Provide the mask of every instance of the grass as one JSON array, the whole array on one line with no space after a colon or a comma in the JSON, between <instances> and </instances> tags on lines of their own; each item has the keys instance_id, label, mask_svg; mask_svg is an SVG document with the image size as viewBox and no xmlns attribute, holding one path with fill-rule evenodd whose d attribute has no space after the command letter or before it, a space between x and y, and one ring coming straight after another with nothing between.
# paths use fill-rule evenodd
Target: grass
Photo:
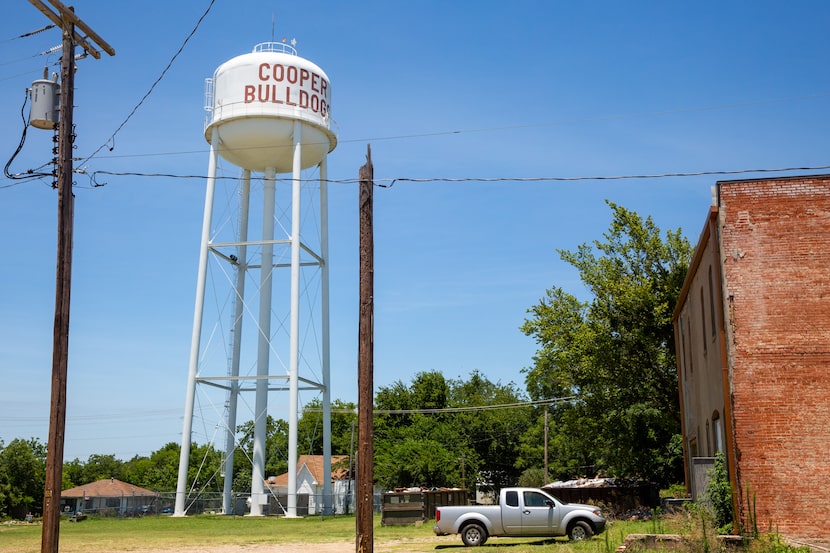
<instances>
[{"instance_id":1,"label":"grass","mask_svg":"<svg viewBox=\"0 0 830 553\"><path fill-rule=\"evenodd\" d=\"M163 517L148 517L133 519L91 518L79 523L61 522L60 535L60 553L117 552L138 552L152 550L200 549L207 552L212 547L232 545L241 547L261 544L294 543L306 545L330 542L355 542L355 517L347 516L323 519L315 517L293 520L274 517L255 517L196 516L183 518ZM610 525L606 533L584 542L570 543L566 539L514 538L491 538L484 547L487 553L507 552L514 553L542 553L552 551L559 553L612 553L629 533L654 533L654 525L650 522L616 522ZM376 516L374 528L375 551L424 553L445 550L455 553L473 552L477 549L464 547L459 536L437 537L433 535L431 521L419 526L380 526L380 518ZM4 553L38 553L41 548L41 526L37 524L0 524L0 550Z\"/></svg>"}]
</instances>

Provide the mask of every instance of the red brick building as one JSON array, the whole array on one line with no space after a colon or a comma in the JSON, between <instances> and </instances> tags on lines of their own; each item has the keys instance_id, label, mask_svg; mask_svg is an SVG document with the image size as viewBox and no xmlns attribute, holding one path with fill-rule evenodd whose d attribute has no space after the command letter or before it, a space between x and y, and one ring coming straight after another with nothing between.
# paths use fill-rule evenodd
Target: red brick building
<instances>
[{"instance_id":1,"label":"red brick building","mask_svg":"<svg viewBox=\"0 0 830 553\"><path fill-rule=\"evenodd\" d=\"M830 357L830 175L719 182L674 317L675 336L683 428L687 483L695 498L703 492L696 476L696 461L724 451L741 524L746 529L754 517L762 533L772 527L788 538L830 538Z\"/></svg>"}]
</instances>

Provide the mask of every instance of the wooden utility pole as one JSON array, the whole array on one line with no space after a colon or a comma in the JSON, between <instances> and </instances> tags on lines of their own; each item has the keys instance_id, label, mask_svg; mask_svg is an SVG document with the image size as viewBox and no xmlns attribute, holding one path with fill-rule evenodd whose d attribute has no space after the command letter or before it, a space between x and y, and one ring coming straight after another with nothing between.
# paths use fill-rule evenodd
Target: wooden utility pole
<instances>
[{"instance_id":1,"label":"wooden utility pole","mask_svg":"<svg viewBox=\"0 0 830 553\"><path fill-rule=\"evenodd\" d=\"M549 430L548 421L549 413L548 413L550 406L545 404L544 419L544 485L547 485L549 482L548 440L549 434Z\"/></svg>"},{"instance_id":2,"label":"wooden utility pole","mask_svg":"<svg viewBox=\"0 0 830 553\"><path fill-rule=\"evenodd\" d=\"M56 298L54 319L51 406L48 436L44 497L41 553L58 553L65 425L66 415L66 391L68 367L68 346L73 235L74 195L72 191L74 127L73 121L74 79L75 68L74 49L76 41L95 57L100 59L100 53L88 43L88 37L92 39L111 56L115 54L114 50L74 14L73 8L67 8L58 0L48 0L57 10L57 14L39 0L29 1L62 29L61 87L58 132L57 184L58 196L58 224L56 278ZM76 27L84 33L86 37L78 35Z\"/></svg>"},{"instance_id":3,"label":"wooden utility pole","mask_svg":"<svg viewBox=\"0 0 830 553\"><path fill-rule=\"evenodd\" d=\"M57 177L58 199L58 223L55 312L54 321L51 399L51 412L47 444L47 455L43 513L42 542L41 553L58 553L60 513L60 498L62 487L62 468L64 449L64 436L66 412L66 393L68 366L68 342L73 234L74 197L72 190L72 170L74 59L73 24L63 30L63 51L61 63L61 76L60 115L58 131L58 158Z\"/></svg>"},{"instance_id":4,"label":"wooden utility pole","mask_svg":"<svg viewBox=\"0 0 830 553\"><path fill-rule=\"evenodd\" d=\"M360 274L359 297L358 362L358 433L356 504L356 553L373 553L373 377L373 198L373 169L370 146L367 146L366 164L359 169L359 270Z\"/></svg>"}]
</instances>

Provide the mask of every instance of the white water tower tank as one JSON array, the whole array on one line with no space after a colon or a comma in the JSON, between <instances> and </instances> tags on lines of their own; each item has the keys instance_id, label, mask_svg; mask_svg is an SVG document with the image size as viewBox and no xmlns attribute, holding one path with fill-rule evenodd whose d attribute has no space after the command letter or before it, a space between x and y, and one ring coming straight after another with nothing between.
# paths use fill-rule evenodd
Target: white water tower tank
<instances>
[{"instance_id":1,"label":"white water tower tank","mask_svg":"<svg viewBox=\"0 0 830 553\"><path fill-rule=\"evenodd\" d=\"M269 42L258 44L251 53L238 56L221 65L208 81L206 108L210 114L205 129L205 138L210 143L215 129L219 144L212 144L223 158L238 166L252 171L263 172L267 168L274 168L278 174L292 171L294 136L294 123L298 121L302 124L301 165L303 169L316 165L336 147L337 139L331 128L331 85L325 72L315 64L298 56L294 48L284 43Z\"/></svg>"}]
</instances>

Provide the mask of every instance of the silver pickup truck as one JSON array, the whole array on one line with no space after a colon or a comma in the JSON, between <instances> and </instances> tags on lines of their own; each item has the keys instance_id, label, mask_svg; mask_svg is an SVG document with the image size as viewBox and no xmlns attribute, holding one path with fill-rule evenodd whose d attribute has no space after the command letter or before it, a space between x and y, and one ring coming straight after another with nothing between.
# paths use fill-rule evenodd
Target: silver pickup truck
<instances>
[{"instance_id":1,"label":"silver pickup truck","mask_svg":"<svg viewBox=\"0 0 830 553\"><path fill-rule=\"evenodd\" d=\"M465 546L482 546L489 537L544 537L567 536L572 540L582 540L604 531L606 522L599 508L589 505L564 503L542 490L533 488L505 488L500 491L499 504L490 506L444 506L436 508L436 523L433 530L436 535L460 534Z\"/></svg>"}]
</instances>

